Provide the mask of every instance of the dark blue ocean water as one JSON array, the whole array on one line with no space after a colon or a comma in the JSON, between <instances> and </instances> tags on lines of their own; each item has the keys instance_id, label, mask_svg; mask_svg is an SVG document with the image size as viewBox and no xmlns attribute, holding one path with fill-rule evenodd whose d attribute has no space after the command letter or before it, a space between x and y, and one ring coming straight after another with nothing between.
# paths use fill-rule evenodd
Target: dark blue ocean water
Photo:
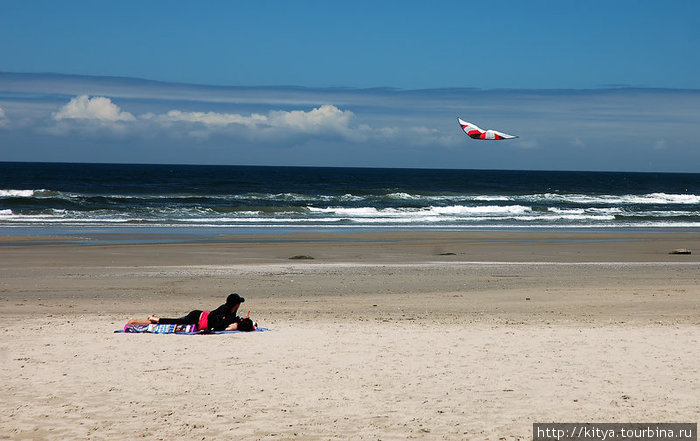
<instances>
[{"instance_id":1,"label":"dark blue ocean water","mask_svg":"<svg viewBox=\"0 0 700 441\"><path fill-rule=\"evenodd\" d=\"M620 227L700 227L700 174L572 172L335 168L223 166L16 163L0 163L0 226L99 226L132 225L242 229L295 228L387 228L426 229Z\"/></svg>"}]
</instances>

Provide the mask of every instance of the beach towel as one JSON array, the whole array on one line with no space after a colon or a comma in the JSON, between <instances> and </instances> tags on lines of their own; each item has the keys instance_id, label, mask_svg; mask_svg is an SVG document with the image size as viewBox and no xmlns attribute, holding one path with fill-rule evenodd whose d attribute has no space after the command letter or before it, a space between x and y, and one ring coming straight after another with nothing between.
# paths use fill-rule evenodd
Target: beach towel
<instances>
[{"instance_id":1,"label":"beach towel","mask_svg":"<svg viewBox=\"0 0 700 441\"><path fill-rule=\"evenodd\" d=\"M116 333L141 333L164 334L196 335L209 334L230 334L244 332L242 331L210 331L206 330L198 331L196 325L190 324L186 325L166 324L126 324L123 329L113 331ZM258 327L253 332L267 331L270 329Z\"/></svg>"}]
</instances>

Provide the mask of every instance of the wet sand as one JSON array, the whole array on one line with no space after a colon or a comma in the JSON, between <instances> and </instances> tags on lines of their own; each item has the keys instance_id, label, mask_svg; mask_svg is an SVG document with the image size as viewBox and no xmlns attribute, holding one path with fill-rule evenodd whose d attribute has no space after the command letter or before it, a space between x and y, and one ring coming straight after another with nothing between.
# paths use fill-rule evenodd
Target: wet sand
<instances>
[{"instance_id":1,"label":"wet sand","mask_svg":"<svg viewBox=\"0 0 700 441\"><path fill-rule=\"evenodd\" d=\"M48 238L4 236L0 250L0 315L5 323L0 338L0 439L22 440L207 439L531 439L532 422L696 422L700 409L698 393L700 348L700 234L669 230L664 233L623 232L393 232L332 235L228 236L206 243L86 245ZM231 291L247 297L242 307L271 332L214 336L134 335L113 334L130 317L182 315L190 310L217 307ZM668 255L675 248L690 248L692 255Z\"/></svg>"}]
</instances>

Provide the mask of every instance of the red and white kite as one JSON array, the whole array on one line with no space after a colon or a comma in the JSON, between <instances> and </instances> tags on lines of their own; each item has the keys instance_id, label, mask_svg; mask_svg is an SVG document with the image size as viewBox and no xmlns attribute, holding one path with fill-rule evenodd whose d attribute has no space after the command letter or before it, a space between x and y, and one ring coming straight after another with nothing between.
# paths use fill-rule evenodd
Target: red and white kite
<instances>
[{"instance_id":1,"label":"red and white kite","mask_svg":"<svg viewBox=\"0 0 700 441\"><path fill-rule=\"evenodd\" d=\"M458 117L458 121L463 131L470 137L474 139L489 140L500 140L518 138L518 136L511 135L501 132L494 130L484 130L473 124L462 120Z\"/></svg>"}]
</instances>

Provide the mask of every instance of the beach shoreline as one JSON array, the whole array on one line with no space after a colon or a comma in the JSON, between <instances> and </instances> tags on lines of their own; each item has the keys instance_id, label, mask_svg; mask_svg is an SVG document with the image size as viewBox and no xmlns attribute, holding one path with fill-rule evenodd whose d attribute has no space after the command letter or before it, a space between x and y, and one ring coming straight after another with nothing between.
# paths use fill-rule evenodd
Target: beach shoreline
<instances>
[{"instance_id":1,"label":"beach shoreline","mask_svg":"<svg viewBox=\"0 0 700 441\"><path fill-rule=\"evenodd\" d=\"M225 235L213 242L84 244L35 237L3 236L0 251L0 316L5 324L0 345L0 390L6 398L0 405L0 431L6 439L237 439L531 439L532 422L553 421L644 422L695 422L700 402L693 390L699 381L697 336L700 329L700 238L692 232L446 231L392 231L351 234ZM247 298L242 307L271 332L214 336L133 335L113 334L130 318L152 314L181 315L192 309L217 307L231 291ZM691 255L668 254L674 248L691 248Z\"/></svg>"}]
</instances>

